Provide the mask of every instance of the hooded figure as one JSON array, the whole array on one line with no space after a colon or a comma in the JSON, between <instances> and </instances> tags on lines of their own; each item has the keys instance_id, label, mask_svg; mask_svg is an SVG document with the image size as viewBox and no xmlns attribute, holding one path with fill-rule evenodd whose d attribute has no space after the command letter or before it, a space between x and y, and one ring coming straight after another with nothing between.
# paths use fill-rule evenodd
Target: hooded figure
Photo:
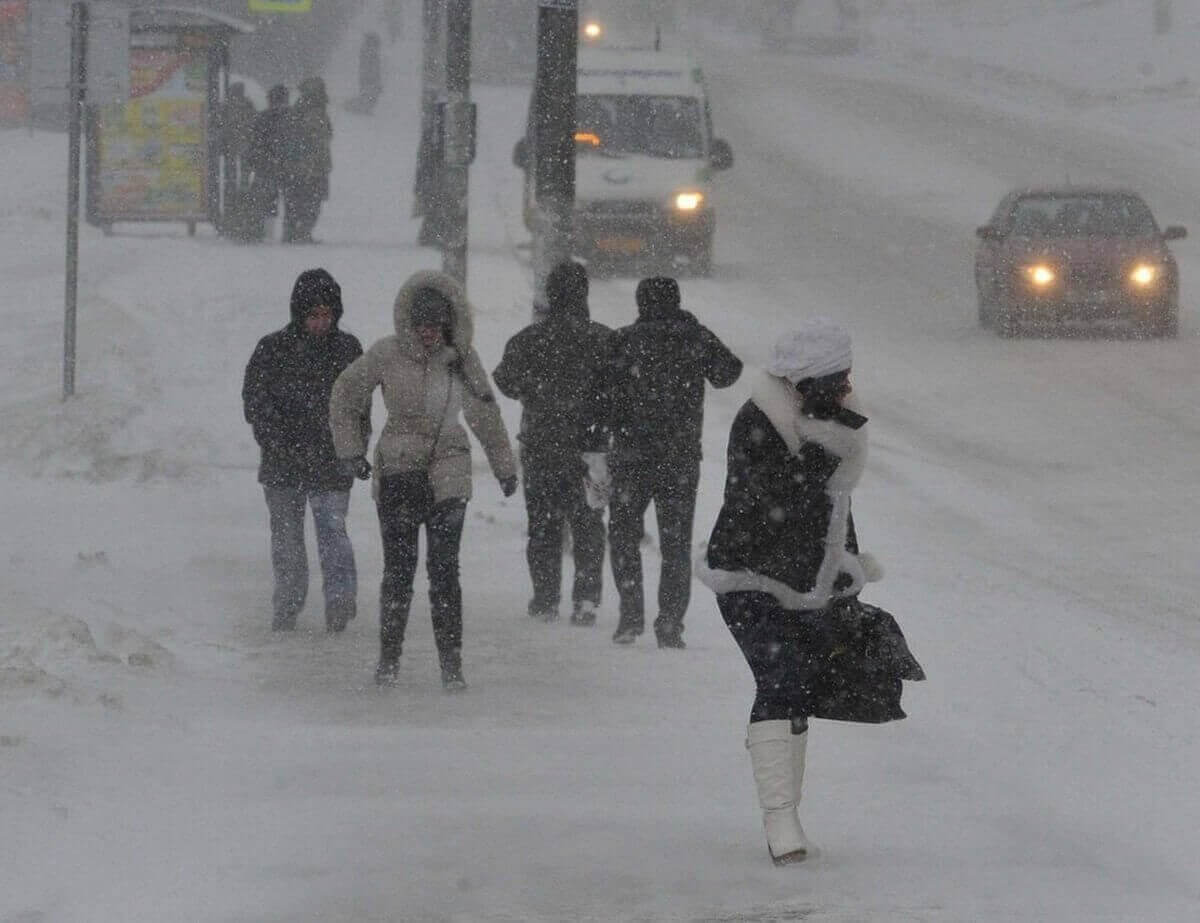
<instances>
[{"instance_id":1,"label":"hooded figure","mask_svg":"<svg viewBox=\"0 0 1200 923\"><path fill-rule=\"evenodd\" d=\"M612 501L610 509L609 536L614 577L620 596L620 619L613 641L619 644L632 644L644 629L644 596L640 546L644 533L644 517L651 501L655 504L662 560L655 633L660 648L683 648L683 620L690 597L691 570L690 549L701 453L705 382L719 389L731 386L741 374L742 362L711 332L681 307L679 286L673 278L655 277L642 280L636 290L638 321L613 333L605 369L604 416L612 438Z\"/></svg>"},{"instance_id":2,"label":"hooded figure","mask_svg":"<svg viewBox=\"0 0 1200 923\"><path fill-rule=\"evenodd\" d=\"M603 511L589 507L584 486L587 460L601 466L605 444L598 395L610 329L589 319L587 271L579 262L564 262L555 267L546 279L546 319L529 325L510 339L493 377L499 392L523 404L519 438L528 522L527 558L534 588L528 614L545 622L558 618L562 563L563 529L568 523L572 532L575 569L572 622L578 625L594 625L601 594L604 542Z\"/></svg>"},{"instance_id":3,"label":"hooded figure","mask_svg":"<svg viewBox=\"0 0 1200 923\"><path fill-rule=\"evenodd\" d=\"M324 268L302 272L294 284L290 300L291 321L282 329L259 340L246 368L242 392L245 417L262 452L258 478L265 491L271 519L273 565L275 569L274 628L282 630L293 628L307 593L308 576L304 536L305 504L312 506L324 579L327 627L338 632L353 615L356 592L354 560L344 522L352 479L339 463L330 430L329 402L335 379L363 353L358 339L338 327L343 311L340 286ZM365 441L370 431L369 415L360 415L352 423Z\"/></svg>"},{"instance_id":4,"label":"hooded figure","mask_svg":"<svg viewBox=\"0 0 1200 923\"><path fill-rule=\"evenodd\" d=\"M375 388L381 389L387 418L374 451L375 494L383 539L385 570L381 592L381 656L375 679L381 684L395 683L412 594L420 526L425 525L428 541L427 557L434 629L446 689L464 688L461 665L462 623L458 560L466 504L472 494L471 447L460 416L477 437L506 496L516 491L516 468L509 439L486 374L473 347L473 312L459 283L441 272L421 271L409 278L396 296L393 313L395 333L380 340L341 374L334 386L330 408L334 444L339 458L356 463L365 458L368 442L356 421L369 410Z\"/></svg>"},{"instance_id":5,"label":"hooded figure","mask_svg":"<svg viewBox=\"0 0 1200 923\"><path fill-rule=\"evenodd\" d=\"M808 719L813 716L875 721L904 717L899 708L900 679L922 677L890 615L856 602L864 583L881 578L883 572L869 556L859 552L851 511L851 493L865 470L868 424L850 394L851 346L850 336L833 322L819 318L802 325L775 343L767 373L761 374L731 427L724 501L703 559L696 564L696 576L716 593L720 611L752 671L757 689L746 736L771 857L779 864L804 860L810 848L797 814L806 760ZM827 713L830 686L844 686L851 672L879 685L868 691L890 701L869 703L868 717ZM867 647L888 652L872 671L862 670L858 654ZM841 625L854 625L853 639L841 631Z\"/></svg>"}]
</instances>

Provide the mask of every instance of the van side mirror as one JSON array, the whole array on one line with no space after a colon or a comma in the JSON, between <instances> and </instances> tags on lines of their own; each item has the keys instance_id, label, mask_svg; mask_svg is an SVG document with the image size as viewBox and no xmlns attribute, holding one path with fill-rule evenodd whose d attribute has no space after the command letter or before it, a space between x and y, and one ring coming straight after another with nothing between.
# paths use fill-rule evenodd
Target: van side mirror
<instances>
[{"instance_id":1,"label":"van side mirror","mask_svg":"<svg viewBox=\"0 0 1200 923\"><path fill-rule=\"evenodd\" d=\"M529 146L526 138L521 138L514 147L512 157L513 164L519 169L523 171L527 171L529 166Z\"/></svg>"},{"instance_id":2,"label":"van side mirror","mask_svg":"<svg viewBox=\"0 0 1200 923\"><path fill-rule=\"evenodd\" d=\"M976 236L982 240L989 241L997 241L1003 238L1003 232L998 228L992 225L984 225L976 229Z\"/></svg>"},{"instance_id":3,"label":"van side mirror","mask_svg":"<svg viewBox=\"0 0 1200 923\"><path fill-rule=\"evenodd\" d=\"M734 163L734 157L732 149L729 143L722 139L713 139L710 146L710 154L709 159L712 170L721 171L730 169Z\"/></svg>"},{"instance_id":4,"label":"van side mirror","mask_svg":"<svg viewBox=\"0 0 1200 923\"><path fill-rule=\"evenodd\" d=\"M1169 226L1164 229L1162 236L1165 241L1180 240L1186 238L1188 233L1186 228L1182 226Z\"/></svg>"}]
</instances>

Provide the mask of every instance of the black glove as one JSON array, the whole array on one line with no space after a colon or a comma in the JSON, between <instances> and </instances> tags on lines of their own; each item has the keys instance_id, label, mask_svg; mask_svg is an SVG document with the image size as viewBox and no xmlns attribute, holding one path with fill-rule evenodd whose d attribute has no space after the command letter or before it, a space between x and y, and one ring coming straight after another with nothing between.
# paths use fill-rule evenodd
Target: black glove
<instances>
[{"instance_id":1,"label":"black glove","mask_svg":"<svg viewBox=\"0 0 1200 923\"><path fill-rule=\"evenodd\" d=\"M518 478L514 475L498 479L504 496L507 498L512 496L516 493L518 486Z\"/></svg>"},{"instance_id":2,"label":"black glove","mask_svg":"<svg viewBox=\"0 0 1200 923\"><path fill-rule=\"evenodd\" d=\"M361 480L366 480L371 477L372 467L364 456L357 456L355 457L341 460L340 463L345 474Z\"/></svg>"}]
</instances>

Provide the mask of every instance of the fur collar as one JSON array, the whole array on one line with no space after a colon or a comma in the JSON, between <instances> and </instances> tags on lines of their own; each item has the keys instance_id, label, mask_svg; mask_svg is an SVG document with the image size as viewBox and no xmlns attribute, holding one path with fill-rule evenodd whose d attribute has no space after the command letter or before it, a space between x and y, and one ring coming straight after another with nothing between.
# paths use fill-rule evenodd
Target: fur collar
<instances>
[{"instance_id":1,"label":"fur collar","mask_svg":"<svg viewBox=\"0 0 1200 923\"><path fill-rule=\"evenodd\" d=\"M761 372L753 382L751 399L768 418L791 452L797 455L804 443L817 443L841 461L829 485L830 491L844 491L852 489L860 480L866 465L869 423L856 430L832 420L817 420L800 413L800 403L793 387L787 380ZM845 402L846 408L861 413L861 406L852 394Z\"/></svg>"}]
</instances>

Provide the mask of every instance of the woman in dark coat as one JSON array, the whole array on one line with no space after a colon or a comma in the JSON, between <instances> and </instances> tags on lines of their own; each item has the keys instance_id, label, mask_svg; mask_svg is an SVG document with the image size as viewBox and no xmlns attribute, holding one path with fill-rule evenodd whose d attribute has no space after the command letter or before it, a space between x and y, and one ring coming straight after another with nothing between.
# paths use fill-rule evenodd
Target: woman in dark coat
<instances>
[{"instance_id":1,"label":"woman in dark coat","mask_svg":"<svg viewBox=\"0 0 1200 923\"><path fill-rule=\"evenodd\" d=\"M867 424L850 399L851 344L849 335L831 322L814 319L776 343L768 373L760 376L750 399L738 413L730 434L724 503L696 576L715 591L724 619L752 669L758 689L746 735L771 856L778 865L805 859L810 848L797 814L806 755L808 717L812 716L828 649L829 610L838 600L852 597L882 573L869 556L859 554L850 508L851 492L861 476L866 458Z\"/></svg>"}]
</instances>

